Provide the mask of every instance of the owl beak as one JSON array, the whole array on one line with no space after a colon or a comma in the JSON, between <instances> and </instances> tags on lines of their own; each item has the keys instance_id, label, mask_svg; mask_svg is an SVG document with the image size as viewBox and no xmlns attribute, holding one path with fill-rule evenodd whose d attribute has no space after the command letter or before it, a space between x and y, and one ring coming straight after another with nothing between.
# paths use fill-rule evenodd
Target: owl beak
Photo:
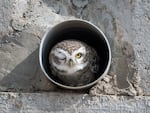
<instances>
[{"instance_id":1,"label":"owl beak","mask_svg":"<svg viewBox=\"0 0 150 113\"><path fill-rule=\"evenodd\" d=\"M69 64L69 67L71 67L73 66L73 62L70 58L69 62L68 66Z\"/></svg>"}]
</instances>

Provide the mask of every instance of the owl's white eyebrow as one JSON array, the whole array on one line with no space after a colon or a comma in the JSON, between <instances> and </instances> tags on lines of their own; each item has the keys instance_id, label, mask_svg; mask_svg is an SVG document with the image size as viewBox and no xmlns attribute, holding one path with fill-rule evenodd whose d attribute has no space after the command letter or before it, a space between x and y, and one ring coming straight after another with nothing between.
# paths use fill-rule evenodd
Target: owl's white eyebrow
<instances>
[{"instance_id":1,"label":"owl's white eyebrow","mask_svg":"<svg viewBox=\"0 0 150 113\"><path fill-rule=\"evenodd\" d=\"M67 55L70 54L68 52L63 50L59 48L57 48L56 51L63 53Z\"/></svg>"},{"instance_id":2,"label":"owl's white eyebrow","mask_svg":"<svg viewBox=\"0 0 150 113\"><path fill-rule=\"evenodd\" d=\"M59 57L61 55L57 55L60 54L64 54L64 56L69 56L69 53L68 52L63 50L59 48L55 49L57 50L52 51L52 55L53 54ZM61 52L62 53L60 53L60 52Z\"/></svg>"},{"instance_id":3,"label":"owl's white eyebrow","mask_svg":"<svg viewBox=\"0 0 150 113\"><path fill-rule=\"evenodd\" d=\"M84 47L80 47L79 49L74 51L73 56L79 52L83 53L87 53L86 52Z\"/></svg>"}]
</instances>

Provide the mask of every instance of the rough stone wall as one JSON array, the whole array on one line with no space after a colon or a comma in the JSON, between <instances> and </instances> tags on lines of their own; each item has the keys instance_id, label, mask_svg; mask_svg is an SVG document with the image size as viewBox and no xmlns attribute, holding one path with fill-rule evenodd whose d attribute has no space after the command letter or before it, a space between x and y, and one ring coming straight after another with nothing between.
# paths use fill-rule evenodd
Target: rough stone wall
<instances>
[{"instance_id":1,"label":"rough stone wall","mask_svg":"<svg viewBox=\"0 0 150 113\"><path fill-rule=\"evenodd\" d=\"M59 93L20 93L22 94L14 93L0 93L0 107L1 113L149 113L150 109L150 97L137 97L119 96L118 97L114 96L108 96L92 97L86 94L68 94L63 95Z\"/></svg>"},{"instance_id":2,"label":"rough stone wall","mask_svg":"<svg viewBox=\"0 0 150 113\"><path fill-rule=\"evenodd\" d=\"M150 75L150 37L149 33L150 29L150 0L0 0L0 112L5 113L22 113L26 112L43 113L100 113L149 113L150 107ZM87 20L91 22L100 28L104 32L108 39L112 50L112 61L109 73L100 81L90 89L83 91L75 92L68 90L60 89L49 81L44 75L40 68L38 55L40 42L44 33L53 26L65 20L75 19L77 18Z\"/></svg>"},{"instance_id":3,"label":"rough stone wall","mask_svg":"<svg viewBox=\"0 0 150 113\"><path fill-rule=\"evenodd\" d=\"M111 68L108 74L96 85L89 89L89 93L92 95L122 95L126 96L129 95L133 96L142 95L146 96L150 95L150 53L150 37L149 33L150 29L150 0L0 0L0 91L4 91L27 92L47 91L54 92L59 90L64 91L58 88L49 81L43 74L40 68L38 58L39 47L41 39L46 30L63 21L78 18L90 21L97 26L104 32L108 39L110 43L112 52L112 61Z\"/></svg>"}]
</instances>

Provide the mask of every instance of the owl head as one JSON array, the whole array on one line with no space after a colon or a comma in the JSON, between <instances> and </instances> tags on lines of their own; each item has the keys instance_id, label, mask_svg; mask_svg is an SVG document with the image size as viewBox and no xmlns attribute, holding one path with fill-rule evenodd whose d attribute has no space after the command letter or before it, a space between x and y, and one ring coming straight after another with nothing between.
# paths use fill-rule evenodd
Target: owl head
<instances>
[{"instance_id":1,"label":"owl head","mask_svg":"<svg viewBox=\"0 0 150 113\"><path fill-rule=\"evenodd\" d=\"M87 45L84 43L80 41L76 40L66 40L62 41L58 43L52 48L50 53L49 55L49 59L51 67L62 74L69 75L77 72L82 70L87 66L89 62L88 61L88 54L89 52L87 50Z\"/></svg>"}]
</instances>

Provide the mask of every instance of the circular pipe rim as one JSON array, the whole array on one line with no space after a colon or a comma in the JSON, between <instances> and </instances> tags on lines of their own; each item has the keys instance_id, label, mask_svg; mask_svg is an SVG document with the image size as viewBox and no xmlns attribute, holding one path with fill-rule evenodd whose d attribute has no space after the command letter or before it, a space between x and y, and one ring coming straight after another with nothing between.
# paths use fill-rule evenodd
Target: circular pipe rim
<instances>
[{"instance_id":1,"label":"circular pipe rim","mask_svg":"<svg viewBox=\"0 0 150 113\"><path fill-rule=\"evenodd\" d=\"M64 21L54 26L53 28L49 29L48 30L44 35L41 41L39 52L39 59L41 68L47 78L53 83L63 88L68 89L74 89L72 90L77 89L75 90L80 89L84 89L92 86L97 83L97 82L103 78L103 76L105 76L108 72L110 67L111 61L111 56L112 58L111 53L111 51L110 46L108 40L105 35L97 26L90 22L85 20L77 19L72 19L74 20L70 20ZM100 32L100 33L103 37L106 42L108 48L109 56L108 63L105 70L98 79L88 84L81 86L76 86L76 87L64 85L53 80L47 73L44 68L42 61L42 52L43 44L46 38L47 38L47 33L48 35L51 31L51 29L55 28L55 27L60 25L62 23L67 22L70 21L76 21L83 22L90 25Z\"/></svg>"}]
</instances>

